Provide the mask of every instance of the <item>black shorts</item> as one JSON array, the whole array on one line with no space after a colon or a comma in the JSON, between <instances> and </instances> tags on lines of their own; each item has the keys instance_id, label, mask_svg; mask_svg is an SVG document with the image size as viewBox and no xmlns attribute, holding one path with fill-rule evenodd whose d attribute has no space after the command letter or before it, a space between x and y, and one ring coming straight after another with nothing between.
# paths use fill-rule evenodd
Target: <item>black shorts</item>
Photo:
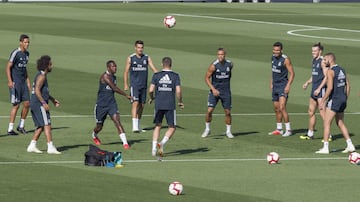
<instances>
[{"instance_id":1,"label":"black shorts","mask_svg":"<svg viewBox=\"0 0 360 202\"><path fill-rule=\"evenodd\" d=\"M327 106L329 108L333 111L337 113L341 113L344 112L347 106L347 105L346 101L336 101L332 99L328 101Z\"/></svg>"},{"instance_id":2,"label":"black shorts","mask_svg":"<svg viewBox=\"0 0 360 202\"><path fill-rule=\"evenodd\" d=\"M14 88L10 88L9 90L10 96L10 100L11 104L16 105L24 101L28 101L30 100L30 96L28 86L25 84L16 84L15 82Z\"/></svg>"},{"instance_id":3,"label":"black shorts","mask_svg":"<svg viewBox=\"0 0 360 202\"><path fill-rule=\"evenodd\" d=\"M211 91L210 90L208 97L208 107L210 107L215 108L217 104L219 101L220 100L224 109L231 109L232 107L232 100L230 91L229 93L227 93L221 94L221 91L219 96L215 97Z\"/></svg>"},{"instance_id":4,"label":"black shorts","mask_svg":"<svg viewBox=\"0 0 360 202\"><path fill-rule=\"evenodd\" d=\"M99 124L103 124L108 114L111 117L115 114L119 113L118 108L116 104L108 106L101 106L95 105L94 113L95 115L96 123Z\"/></svg>"},{"instance_id":5,"label":"black shorts","mask_svg":"<svg viewBox=\"0 0 360 202\"><path fill-rule=\"evenodd\" d=\"M156 110L155 113L155 115L153 123L159 125L157 124L162 124L163 119L165 115L165 117L167 121L168 126L176 126L176 110Z\"/></svg>"},{"instance_id":6,"label":"black shorts","mask_svg":"<svg viewBox=\"0 0 360 202\"><path fill-rule=\"evenodd\" d=\"M49 125L51 125L50 116L50 112L45 110L43 106L39 103L40 104L33 104L30 106L31 110L31 112L32 118L36 127L41 127Z\"/></svg>"},{"instance_id":7,"label":"black shorts","mask_svg":"<svg viewBox=\"0 0 360 202\"><path fill-rule=\"evenodd\" d=\"M326 88L322 88L320 92L317 96L314 95L314 91L317 89L312 89L310 97L315 100L318 101L316 100L322 98L325 94Z\"/></svg>"},{"instance_id":8,"label":"black shorts","mask_svg":"<svg viewBox=\"0 0 360 202\"><path fill-rule=\"evenodd\" d=\"M147 88L136 88L138 87L131 86L130 90L130 94L133 98L133 101L136 101L143 104L146 103Z\"/></svg>"},{"instance_id":9,"label":"black shorts","mask_svg":"<svg viewBox=\"0 0 360 202\"><path fill-rule=\"evenodd\" d=\"M286 97L284 98L288 99L288 94L284 92L286 85L278 87L273 87L272 92L272 99L273 103L275 101L279 101L280 96L281 97Z\"/></svg>"}]
</instances>

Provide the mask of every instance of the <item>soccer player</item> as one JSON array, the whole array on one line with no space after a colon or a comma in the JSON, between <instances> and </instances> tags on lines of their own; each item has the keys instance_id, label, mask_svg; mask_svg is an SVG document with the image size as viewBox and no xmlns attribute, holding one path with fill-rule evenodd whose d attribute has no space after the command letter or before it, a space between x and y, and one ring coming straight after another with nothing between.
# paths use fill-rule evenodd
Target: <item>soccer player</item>
<instances>
[{"instance_id":1,"label":"soccer player","mask_svg":"<svg viewBox=\"0 0 360 202\"><path fill-rule=\"evenodd\" d=\"M272 53L273 51L272 62L272 78L270 81L270 87L272 91L272 99L277 122L276 126L276 130L269 133L269 135L281 135L285 137L292 135L291 127L289 119L289 116L287 111L286 106L291 85L294 79L295 74L293 68L290 58L282 52L283 46L281 42L277 42L273 44ZM282 121L284 121L286 129L285 133L283 133L282 126Z\"/></svg>"},{"instance_id":2,"label":"soccer player","mask_svg":"<svg viewBox=\"0 0 360 202\"><path fill-rule=\"evenodd\" d=\"M163 155L163 150L164 146L168 141L174 134L176 129L176 97L178 102L180 109L184 109L184 105L182 101L182 94L180 84L180 78L178 74L172 71L172 59L169 57L164 57L162 60L162 71L155 73L152 78L151 84L149 88L149 94L150 98L149 103L151 104L154 99L155 103L155 112L154 121L155 127L153 133L152 152L152 156L154 156L158 153L160 160ZM165 115L166 121L167 119L168 128L162 140L158 143L162 122Z\"/></svg>"},{"instance_id":3,"label":"soccer player","mask_svg":"<svg viewBox=\"0 0 360 202\"><path fill-rule=\"evenodd\" d=\"M130 147L127 141L125 131L120 121L120 115L118 109L117 103L115 99L114 93L117 93L126 97L130 100L132 100L132 97L128 95L123 91L116 86L116 78L115 74L117 70L117 66L114 60L110 60L106 62L107 71L103 73L100 77L99 82L99 87L98 91L97 100L95 107L94 114L95 112L96 125L93 131L92 136L93 140L96 145L100 145L102 143L98 137L98 133L102 130L104 122L108 114L111 117L117 130L121 141L122 141L124 149L129 149Z\"/></svg>"},{"instance_id":4,"label":"soccer player","mask_svg":"<svg viewBox=\"0 0 360 202\"><path fill-rule=\"evenodd\" d=\"M326 73L328 68L322 65L322 61L323 57L322 56L323 46L319 43L312 45L312 75L303 85L303 89L306 90L309 84L312 84L312 87L310 95L308 112L309 116L309 121L308 130L306 135L301 135L299 139L308 140L313 139L314 135L314 130L316 122L316 118L315 113L317 107L320 115L323 121L324 119L325 110L319 106L320 101L325 93L326 88Z\"/></svg>"},{"instance_id":5,"label":"soccer player","mask_svg":"<svg viewBox=\"0 0 360 202\"><path fill-rule=\"evenodd\" d=\"M30 39L28 35L22 34L20 37L20 43L19 47L11 52L10 57L6 66L6 73L8 81L8 85L10 93L10 97L12 108L10 113L10 117L8 129L8 135L19 135L13 130L14 126L14 123L18 109L20 108L20 103L23 102L23 106L21 114L21 118L17 129L20 133L24 134L28 133L27 132L24 127L25 121L29 110L30 104L30 95L29 93L31 88L27 70L27 65L29 58L29 54L28 50L30 42Z\"/></svg>"},{"instance_id":6,"label":"soccer player","mask_svg":"<svg viewBox=\"0 0 360 202\"><path fill-rule=\"evenodd\" d=\"M128 79L130 72L130 95L133 97L131 115L132 113L132 131L137 133L140 132L140 121L146 100L147 87L148 79L148 67L149 65L153 72L158 72L152 61L151 57L144 53L144 42L138 39L135 43L135 53L131 54L127 59L125 66L124 73L124 90L129 90Z\"/></svg>"},{"instance_id":7,"label":"soccer player","mask_svg":"<svg viewBox=\"0 0 360 202\"><path fill-rule=\"evenodd\" d=\"M34 134L30 143L27 148L27 152L42 153L42 151L38 149L36 145L39 138L42 132L44 131L47 141L47 154L61 154L54 145L52 141L51 125L50 118L50 108L48 104L50 100L56 107L60 107L60 102L53 97L49 93L49 88L47 78L47 74L52 71L53 65L52 66L51 56L45 55L40 57L37 61L37 66L38 72L35 77L33 84L33 88L30 105L32 117L36 128Z\"/></svg>"},{"instance_id":8,"label":"soccer player","mask_svg":"<svg viewBox=\"0 0 360 202\"><path fill-rule=\"evenodd\" d=\"M325 102L327 102L326 106L324 122L323 147L315 153L322 154L329 154L329 142L328 142L330 131L331 124L334 118L336 119L336 123L338 127L341 131L347 143L347 147L341 153L347 153L355 151L355 148L350 137L348 130L344 122L344 111L347 105L347 99L349 95L350 91L350 84L345 72L344 68L343 68L336 64L336 59L335 54L331 53L326 53L323 59L324 65L330 69L327 72L327 88L325 94L319 104L323 109L325 106Z\"/></svg>"},{"instance_id":9,"label":"soccer player","mask_svg":"<svg viewBox=\"0 0 360 202\"><path fill-rule=\"evenodd\" d=\"M226 50L223 48L218 48L217 53L217 59L211 63L205 75L205 81L210 89L208 97L208 107L207 112L205 118L205 129L201 137L206 138L210 133L210 124L212 120L212 114L219 100L221 100L225 115L226 133L227 138L235 138L231 132L231 124L232 120L231 113L231 109L232 105L230 84L231 74L233 68L233 64L231 61L226 59Z\"/></svg>"}]
</instances>

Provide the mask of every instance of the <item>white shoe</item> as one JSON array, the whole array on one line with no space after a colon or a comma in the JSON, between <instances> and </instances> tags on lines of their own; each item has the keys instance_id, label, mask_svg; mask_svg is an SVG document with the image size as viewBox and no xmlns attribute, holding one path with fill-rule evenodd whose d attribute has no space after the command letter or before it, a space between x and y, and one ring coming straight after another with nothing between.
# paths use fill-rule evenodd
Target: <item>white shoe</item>
<instances>
[{"instance_id":1,"label":"white shoe","mask_svg":"<svg viewBox=\"0 0 360 202\"><path fill-rule=\"evenodd\" d=\"M349 146L346 147L348 148L344 148L346 149L341 152L343 153L350 153L355 151L356 150L354 146L355 145L351 145Z\"/></svg>"},{"instance_id":2,"label":"white shoe","mask_svg":"<svg viewBox=\"0 0 360 202\"><path fill-rule=\"evenodd\" d=\"M282 136L283 137L288 137L292 135L292 131L291 130L287 130Z\"/></svg>"},{"instance_id":3,"label":"white shoe","mask_svg":"<svg viewBox=\"0 0 360 202\"><path fill-rule=\"evenodd\" d=\"M27 152L40 153L44 153L40 150L35 146L29 145L27 149Z\"/></svg>"},{"instance_id":4,"label":"white shoe","mask_svg":"<svg viewBox=\"0 0 360 202\"><path fill-rule=\"evenodd\" d=\"M206 137L210 134L210 130L206 130L202 133L201 137L205 138Z\"/></svg>"},{"instance_id":5,"label":"white shoe","mask_svg":"<svg viewBox=\"0 0 360 202\"><path fill-rule=\"evenodd\" d=\"M329 149L323 148L319 150L314 153L321 154L329 154Z\"/></svg>"},{"instance_id":6,"label":"white shoe","mask_svg":"<svg viewBox=\"0 0 360 202\"><path fill-rule=\"evenodd\" d=\"M62 153L58 151L55 147L56 146L49 146L47 150L47 153L50 154L60 154Z\"/></svg>"},{"instance_id":7,"label":"white shoe","mask_svg":"<svg viewBox=\"0 0 360 202\"><path fill-rule=\"evenodd\" d=\"M152 150L152 156L154 156L155 157L157 152L156 148L155 150Z\"/></svg>"},{"instance_id":8,"label":"white shoe","mask_svg":"<svg viewBox=\"0 0 360 202\"><path fill-rule=\"evenodd\" d=\"M226 136L231 139L234 138L233 134L229 131L230 132L226 132Z\"/></svg>"}]
</instances>

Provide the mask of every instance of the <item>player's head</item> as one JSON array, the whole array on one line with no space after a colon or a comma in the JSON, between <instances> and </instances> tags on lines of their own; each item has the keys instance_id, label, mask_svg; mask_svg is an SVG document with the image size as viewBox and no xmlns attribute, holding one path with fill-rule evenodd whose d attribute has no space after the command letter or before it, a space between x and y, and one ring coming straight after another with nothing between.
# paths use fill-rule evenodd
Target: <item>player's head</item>
<instances>
[{"instance_id":1,"label":"player's head","mask_svg":"<svg viewBox=\"0 0 360 202\"><path fill-rule=\"evenodd\" d=\"M169 57L164 57L162 60L162 64L163 68L171 68L172 66L172 59Z\"/></svg>"},{"instance_id":2,"label":"player's head","mask_svg":"<svg viewBox=\"0 0 360 202\"><path fill-rule=\"evenodd\" d=\"M109 60L106 62L107 70L110 72L108 73L115 74L117 70L117 66L114 60Z\"/></svg>"},{"instance_id":3,"label":"player's head","mask_svg":"<svg viewBox=\"0 0 360 202\"><path fill-rule=\"evenodd\" d=\"M220 47L219 49L218 47L217 54L217 59L220 61L218 62L223 62L225 60L226 54L226 50L224 48Z\"/></svg>"},{"instance_id":4,"label":"player's head","mask_svg":"<svg viewBox=\"0 0 360 202\"><path fill-rule=\"evenodd\" d=\"M319 42L315 44L312 46L312 54L313 58L317 58L320 57L324 48L322 44Z\"/></svg>"},{"instance_id":5,"label":"player's head","mask_svg":"<svg viewBox=\"0 0 360 202\"><path fill-rule=\"evenodd\" d=\"M142 40L139 40L135 41L135 50L136 54L141 55L139 54L143 54L144 46L144 42Z\"/></svg>"},{"instance_id":6,"label":"player's head","mask_svg":"<svg viewBox=\"0 0 360 202\"><path fill-rule=\"evenodd\" d=\"M272 53L273 51L273 56L278 57L282 54L283 44L280 42L276 42L273 44Z\"/></svg>"},{"instance_id":7,"label":"player's head","mask_svg":"<svg viewBox=\"0 0 360 202\"><path fill-rule=\"evenodd\" d=\"M335 54L330 52L331 53L327 53L324 55L323 62L325 63L326 67L330 67L336 64L336 58Z\"/></svg>"},{"instance_id":8,"label":"player's head","mask_svg":"<svg viewBox=\"0 0 360 202\"><path fill-rule=\"evenodd\" d=\"M30 40L29 36L25 34L21 34L19 39L20 43L20 48L23 50L27 50L29 46Z\"/></svg>"},{"instance_id":9,"label":"player's head","mask_svg":"<svg viewBox=\"0 0 360 202\"><path fill-rule=\"evenodd\" d=\"M44 71L51 72L52 68L52 64L51 57L48 55L44 55L40 57L37 61L37 69L40 71Z\"/></svg>"}]
</instances>

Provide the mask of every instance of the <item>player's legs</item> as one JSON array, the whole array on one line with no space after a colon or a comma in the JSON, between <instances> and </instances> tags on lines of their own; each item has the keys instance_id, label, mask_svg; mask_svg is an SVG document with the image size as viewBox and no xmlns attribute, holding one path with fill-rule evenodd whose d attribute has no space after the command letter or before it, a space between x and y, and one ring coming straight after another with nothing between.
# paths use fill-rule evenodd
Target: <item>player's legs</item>
<instances>
[{"instance_id":1,"label":"player's legs","mask_svg":"<svg viewBox=\"0 0 360 202\"><path fill-rule=\"evenodd\" d=\"M17 131L22 132L20 133L26 134L27 132L24 127L25 125L25 120L27 117L29 111L30 105L30 97L29 90L27 85L22 85L21 94L21 102L23 102L23 106L21 114L21 118L19 124L17 128Z\"/></svg>"},{"instance_id":2,"label":"player's legs","mask_svg":"<svg viewBox=\"0 0 360 202\"><path fill-rule=\"evenodd\" d=\"M119 136L123 144L124 149L129 149L129 145L127 141L126 134L125 136L125 131L120 121L120 114L118 112L111 115L110 114L111 120L112 118L114 124L117 129Z\"/></svg>"},{"instance_id":3,"label":"player's legs","mask_svg":"<svg viewBox=\"0 0 360 202\"><path fill-rule=\"evenodd\" d=\"M47 153L50 154L60 154L62 153L58 151L54 145L52 139L51 125L49 124L50 125L45 125L44 128L44 132L46 136L47 140Z\"/></svg>"},{"instance_id":4,"label":"player's legs","mask_svg":"<svg viewBox=\"0 0 360 202\"><path fill-rule=\"evenodd\" d=\"M287 98L288 100L287 94L283 94L285 95L280 96L279 101L279 108L281 115L283 118L285 125L285 129L286 129L285 133L281 136L286 137L291 136L292 134L290 123L290 119L286 108L287 102Z\"/></svg>"},{"instance_id":5,"label":"player's legs","mask_svg":"<svg viewBox=\"0 0 360 202\"><path fill-rule=\"evenodd\" d=\"M153 122L155 125L153 132L152 145L152 156L156 156L158 144L158 140L160 135L161 125L162 127L162 122L164 115L165 115L163 110L156 110L155 113Z\"/></svg>"},{"instance_id":6,"label":"player's legs","mask_svg":"<svg viewBox=\"0 0 360 202\"><path fill-rule=\"evenodd\" d=\"M335 119L336 117L336 123L339 128L340 129L342 133L344 138L345 138L347 145L346 149L342 152L345 153L351 152L355 151L355 148L350 137L348 130L344 122L344 112L340 112L342 113L336 113Z\"/></svg>"},{"instance_id":7,"label":"player's legs","mask_svg":"<svg viewBox=\"0 0 360 202\"><path fill-rule=\"evenodd\" d=\"M139 125L139 120L141 119L145 101L146 101L146 88L145 90L141 89L136 88L138 87L131 86L130 91L132 97L133 97L131 113L132 115L132 131L138 133L136 132L140 132Z\"/></svg>"},{"instance_id":8,"label":"player's legs","mask_svg":"<svg viewBox=\"0 0 360 202\"><path fill-rule=\"evenodd\" d=\"M300 136L300 139L306 140L313 139L315 126L316 124L316 118L315 113L316 109L318 106L318 101L310 97L309 101L308 112L309 119L308 126L308 130L306 134Z\"/></svg>"},{"instance_id":9,"label":"player's legs","mask_svg":"<svg viewBox=\"0 0 360 202\"><path fill-rule=\"evenodd\" d=\"M14 123L18 109L19 109L20 105L19 103L15 103L17 104L13 104L10 112L9 122L8 131L8 135L19 135L13 130L14 126Z\"/></svg>"},{"instance_id":10,"label":"player's legs","mask_svg":"<svg viewBox=\"0 0 360 202\"><path fill-rule=\"evenodd\" d=\"M202 137L207 137L210 133L210 126L212 119L212 115L215 108L213 107L208 107L207 110L205 117L205 129L201 136Z\"/></svg>"},{"instance_id":11,"label":"player's legs","mask_svg":"<svg viewBox=\"0 0 360 202\"><path fill-rule=\"evenodd\" d=\"M220 97L221 103L222 101L222 106L224 110L225 116L226 132L226 136L229 138L234 138L234 137L231 132L231 126L232 120L231 113L232 103L231 96L231 92L224 92L225 95L221 95Z\"/></svg>"},{"instance_id":12,"label":"player's legs","mask_svg":"<svg viewBox=\"0 0 360 202\"><path fill-rule=\"evenodd\" d=\"M318 151L315 153L324 154L328 154L329 152L329 143L328 141L330 133L331 124L336 114L337 113L333 111L329 108L328 107L325 111L325 118L323 124L323 148L322 148Z\"/></svg>"}]
</instances>

